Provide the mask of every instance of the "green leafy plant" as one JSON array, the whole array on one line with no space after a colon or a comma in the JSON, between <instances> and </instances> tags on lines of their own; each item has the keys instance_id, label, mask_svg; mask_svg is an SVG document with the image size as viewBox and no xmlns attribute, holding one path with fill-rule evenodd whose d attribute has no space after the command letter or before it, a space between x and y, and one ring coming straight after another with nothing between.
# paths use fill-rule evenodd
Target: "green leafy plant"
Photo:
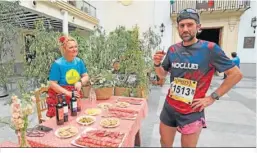
<instances>
[{"instance_id":1,"label":"green leafy plant","mask_svg":"<svg viewBox=\"0 0 257 153\"><path fill-rule=\"evenodd\" d=\"M85 48L84 53L82 56L82 58L85 62L87 66L88 72L90 79L91 84L94 88L113 87L114 85L113 76L111 70L112 59L114 58L114 54L112 53L111 42L110 40L105 33L100 33L96 30L89 38L86 42L85 46L88 48Z\"/></svg>"},{"instance_id":2,"label":"green leafy plant","mask_svg":"<svg viewBox=\"0 0 257 153\"><path fill-rule=\"evenodd\" d=\"M140 40L140 47L141 49L144 53L145 60L147 67L149 71L149 72L153 72L154 70L153 66L152 53L156 51L156 50L161 48L159 46L161 43L161 38L160 34L157 33L154 29L150 27L147 32L143 32L142 37Z\"/></svg>"},{"instance_id":3,"label":"green leafy plant","mask_svg":"<svg viewBox=\"0 0 257 153\"><path fill-rule=\"evenodd\" d=\"M59 46L58 39L61 35L61 33L54 31L50 31L45 28L42 20L38 20L35 24L35 28L36 28L33 32L34 36L35 36L31 41L30 51L35 53L35 57L30 63L26 62L25 63L25 76L29 78L35 78L38 85L42 83L46 84L49 74L52 63L58 58L62 56L60 51L59 50Z\"/></svg>"},{"instance_id":4,"label":"green leafy plant","mask_svg":"<svg viewBox=\"0 0 257 153\"><path fill-rule=\"evenodd\" d=\"M20 30L18 26L15 25L22 25L20 19L23 15L16 15L19 7L17 6L19 5L17 1L9 2L11 1L0 1L0 12L1 16L0 33L0 83L0 87L6 86L10 78L14 73L15 53L14 55L15 50L22 50L23 45L15 45L18 44L22 40L18 39L20 38ZM9 14L12 13L12 15Z\"/></svg>"},{"instance_id":5,"label":"green leafy plant","mask_svg":"<svg viewBox=\"0 0 257 153\"><path fill-rule=\"evenodd\" d=\"M120 68L118 72L115 71L115 75L114 79L116 87L131 88L132 93L134 92L138 93L139 88L149 90L149 77L147 76L148 72L152 70L152 51L156 49L161 42L160 36L150 27L148 31L144 32L141 38L139 36L139 28L136 24L130 31L123 26L118 26L114 31L110 32L108 36L106 36L105 43L106 43L104 52L110 53L108 54L109 59L113 59L112 64L113 66L113 62L118 61ZM134 78L134 81L131 81L131 78ZM105 65L109 65L109 63Z\"/></svg>"},{"instance_id":6,"label":"green leafy plant","mask_svg":"<svg viewBox=\"0 0 257 153\"><path fill-rule=\"evenodd\" d=\"M82 33L80 31L76 29L75 31L71 31L70 33L70 37L71 35L75 40L76 38L76 40L78 44L78 51L79 49L78 56L79 58L83 59L83 58L88 56L88 54L87 54L89 51L89 43L88 45L89 36L93 33L88 33L88 37L87 35L80 34ZM87 63L86 64L87 66Z\"/></svg>"}]
</instances>

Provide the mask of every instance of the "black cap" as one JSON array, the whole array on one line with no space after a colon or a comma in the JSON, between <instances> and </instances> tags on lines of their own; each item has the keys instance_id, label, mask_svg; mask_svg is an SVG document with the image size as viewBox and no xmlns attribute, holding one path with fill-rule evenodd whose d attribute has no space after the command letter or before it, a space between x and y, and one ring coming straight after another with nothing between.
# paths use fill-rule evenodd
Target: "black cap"
<instances>
[{"instance_id":1,"label":"black cap","mask_svg":"<svg viewBox=\"0 0 257 153\"><path fill-rule=\"evenodd\" d=\"M195 20L198 25L200 22L200 18L196 10L191 8L186 8L188 9L184 9L181 11L180 12L177 17L177 22L178 24L181 20L186 19L191 19Z\"/></svg>"}]
</instances>

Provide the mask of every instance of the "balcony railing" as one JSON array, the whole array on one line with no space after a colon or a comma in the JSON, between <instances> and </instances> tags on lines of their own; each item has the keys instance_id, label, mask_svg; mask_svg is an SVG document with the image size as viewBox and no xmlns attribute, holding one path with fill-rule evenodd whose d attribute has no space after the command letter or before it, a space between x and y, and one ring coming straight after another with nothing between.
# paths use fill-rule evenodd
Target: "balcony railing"
<instances>
[{"instance_id":1,"label":"balcony railing","mask_svg":"<svg viewBox=\"0 0 257 153\"><path fill-rule=\"evenodd\" d=\"M171 6L171 13L174 14L179 13L180 10L187 8L191 8L195 9L199 12L206 11L218 11L222 10L223 11L230 10L234 10L236 11L241 10L245 10L249 8L250 8L250 0L197 0L191 1L193 0L187 1L180 1L176 0Z\"/></svg>"},{"instance_id":2,"label":"balcony railing","mask_svg":"<svg viewBox=\"0 0 257 153\"><path fill-rule=\"evenodd\" d=\"M96 8L89 3L84 0L77 1L73 0L69 0L68 3L79 9L84 12L85 12L91 16L95 17L96 19Z\"/></svg>"}]
</instances>

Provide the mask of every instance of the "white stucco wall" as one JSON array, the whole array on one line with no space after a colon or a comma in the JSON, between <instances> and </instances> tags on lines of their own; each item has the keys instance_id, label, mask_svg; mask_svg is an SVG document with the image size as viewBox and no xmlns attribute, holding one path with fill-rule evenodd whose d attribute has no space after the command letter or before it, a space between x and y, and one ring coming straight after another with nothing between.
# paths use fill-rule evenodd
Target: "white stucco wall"
<instances>
[{"instance_id":1,"label":"white stucco wall","mask_svg":"<svg viewBox=\"0 0 257 153\"><path fill-rule=\"evenodd\" d=\"M241 60L241 63L256 63L256 59L257 43L257 38L256 36L257 32L257 28L255 31L256 31L255 34L253 33L254 29L251 26L251 20L255 15L256 17L257 13L256 8L257 10L256 4L257 2L255 1L251 1L251 8L247 10L247 11L243 13L240 19L239 30L238 36L237 53ZM243 48L244 41L244 37L252 37L250 36L255 36L255 48L251 49L245 48Z\"/></svg>"},{"instance_id":2,"label":"white stucco wall","mask_svg":"<svg viewBox=\"0 0 257 153\"><path fill-rule=\"evenodd\" d=\"M165 31L163 37L163 42L160 46L161 48L165 47L166 50L171 44L171 27L170 12L170 8L169 1L158 0L154 0L144 1L133 0L131 5L127 6L123 6L118 0L104 1L92 0L88 0L91 4L97 8L97 17L100 21L100 25L108 32L113 30L119 25L124 26L129 29L137 24L140 28L140 33L147 31L151 27L156 27L156 31L159 32L159 27L163 22L165 26Z\"/></svg>"},{"instance_id":3,"label":"white stucco wall","mask_svg":"<svg viewBox=\"0 0 257 153\"><path fill-rule=\"evenodd\" d=\"M41 14L51 18L59 20L63 20L63 15L60 10L61 9L57 7L52 4L49 4L41 1L37 1L37 5L35 6L33 6L32 0L22 0L20 3L21 6L23 6L33 12L37 13L41 13ZM94 28L94 24L89 22L86 20L70 13L69 11L68 13L68 19L69 23L70 23L78 27L85 28L91 30L95 29ZM73 17L75 17L75 20L73 20Z\"/></svg>"}]
</instances>

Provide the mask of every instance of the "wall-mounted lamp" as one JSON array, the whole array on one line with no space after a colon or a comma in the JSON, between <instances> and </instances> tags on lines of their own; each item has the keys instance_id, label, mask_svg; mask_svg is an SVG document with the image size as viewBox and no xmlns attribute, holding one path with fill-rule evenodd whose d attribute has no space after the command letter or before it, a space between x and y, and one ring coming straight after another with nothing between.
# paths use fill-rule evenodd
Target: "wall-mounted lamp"
<instances>
[{"instance_id":1,"label":"wall-mounted lamp","mask_svg":"<svg viewBox=\"0 0 257 153\"><path fill-rule=\"evenodd\" d=\"M33 7L36 7L37 3L35 0L33 0L32 3Z\"/></svg>"},{"instance_id":2,"label":"wall-mounted lamp","mask_svg":"<svg viewBox=\"0 0 257 153\"><path fill-rule=\"evenodd\" d=\"M251 27L255 28L254 29L254 33L255 33L256 25L256 17L253 17L251 21Z\"/></svg>"},{"instance_id":3,"label":"wall-mounted lamp","mask_svg":"<svg viewBox=\"0 0 257 153\"><path fill-rule=\"evenodd\" d=\"M160 27L161 36L163 36L163 34L165 30L165 25L162 23Z\"/></svg>"}]
</instances>

